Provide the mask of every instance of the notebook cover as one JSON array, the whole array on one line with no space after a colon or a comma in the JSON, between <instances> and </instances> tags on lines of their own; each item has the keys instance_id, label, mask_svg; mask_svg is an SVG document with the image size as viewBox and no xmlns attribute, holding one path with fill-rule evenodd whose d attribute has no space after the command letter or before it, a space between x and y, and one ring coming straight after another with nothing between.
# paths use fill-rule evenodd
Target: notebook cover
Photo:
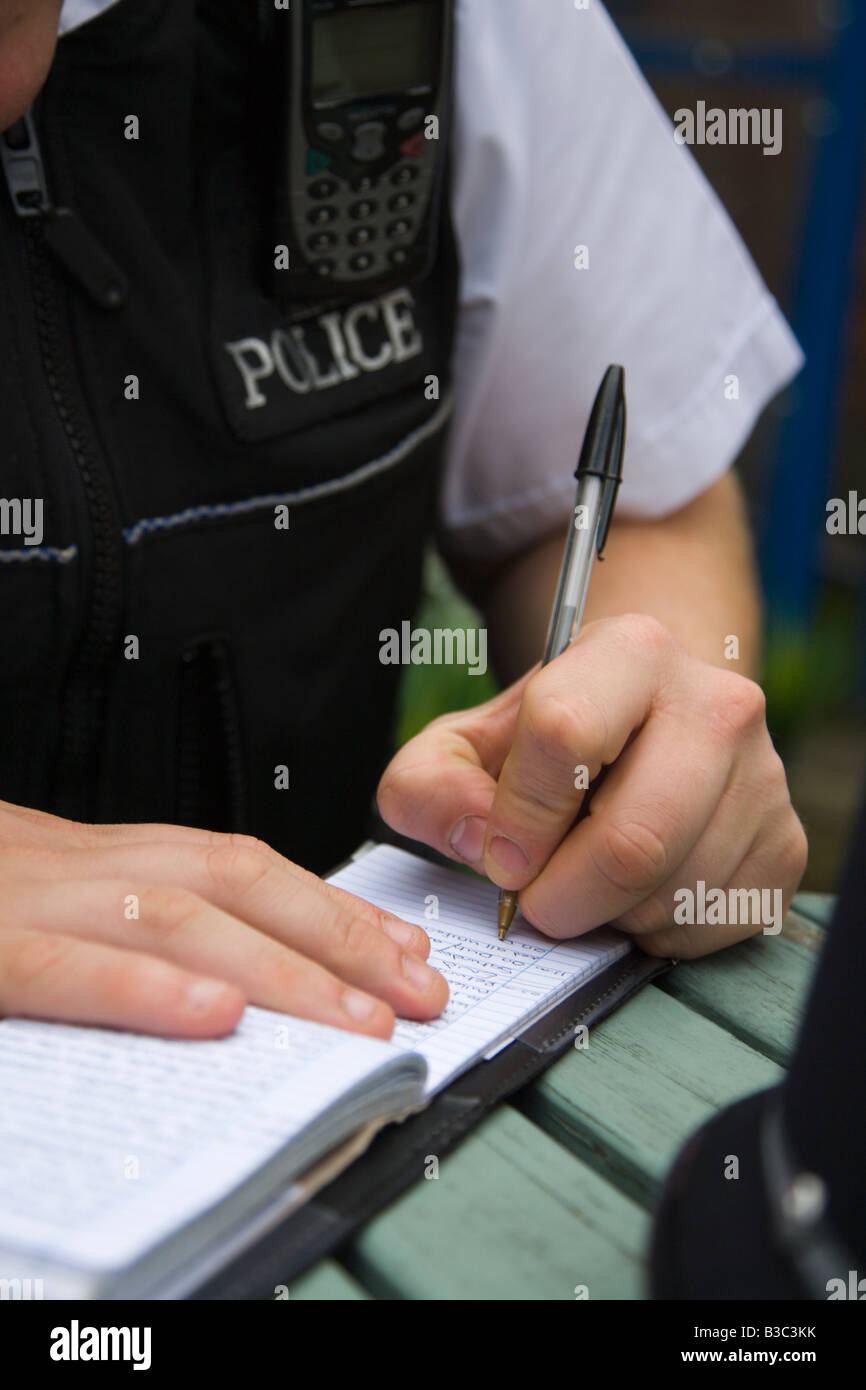
<instances>
[{"instance_id":1,"label":"notebook cover","mask_svg":"<svg viewBox=\"0 0 866 1390\"><path fill-rule=\"evenodd\" d=\"M555 1006L489 1060L478 1063L435 1097L427 1107L399 1124L390 1124L376 1135L366 1152L302 1206L188 1297L213 1300L272 1299L276 1285L285 1285L350 1240L360 1227L423 1176L425 1158L433 1152L441 1159L465 1137L490 1109L535 1078L572 1045L576 1026L598 1023L646 983L668 970L672 962L650 958L635 948Z\"/></svg>"}]
</instances>

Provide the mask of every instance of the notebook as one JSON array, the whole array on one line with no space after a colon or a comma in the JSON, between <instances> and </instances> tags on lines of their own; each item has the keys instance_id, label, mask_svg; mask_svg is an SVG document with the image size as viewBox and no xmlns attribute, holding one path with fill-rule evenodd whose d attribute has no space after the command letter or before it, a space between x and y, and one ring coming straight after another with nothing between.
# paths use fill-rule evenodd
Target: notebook
<instances>
[{"instance_id":1,"label":"notebook","mask_svg":"<svg viewBox=\"0 0 866 1390\"><path fill-rule=\"evenodd\" d=\"M384 1042L249 1006L233 1035L216 1041L172 1040L102 1029L19 1019L0 1020L0 1279L28 1281L40 1297L171 1298L184 1296L278 1225L366 1149L381 1127L421 1111L456 1078L492 1058L563 1000L630 952L628 940L607 928L561 944L544 938L518 915L507 941L499 943L496 930L496 890L490 883L383 844L361 853L329 880L425 928L431 940L431 961L447 978L452 993L444 1015L428 1024L399 1020L391 1040Z\"/></svg>"}]
</instances>

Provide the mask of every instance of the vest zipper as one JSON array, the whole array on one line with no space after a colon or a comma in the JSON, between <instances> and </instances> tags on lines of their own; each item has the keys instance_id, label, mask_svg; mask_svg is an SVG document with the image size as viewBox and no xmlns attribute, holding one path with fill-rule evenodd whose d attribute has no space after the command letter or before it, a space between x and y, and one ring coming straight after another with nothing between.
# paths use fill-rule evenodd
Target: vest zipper
<instances>
[{"instance_id":1,"label":"vest zipper","mask_svg":"<svg viewBox=\"0 0 866 1390\"><path fill-rule=\"evenodd\" d=\"M0 137L0 153L14 209L19 218L41 225L46 244L66 270L97 306L104 309L117 309L125 302L128 290L126 279L107 252L71 208L55 205L50 195L33 116L28 111Z\"/></svg>"},{"instance_id":2,"label":"vest zipper","mask_svg":"<svg viewBox=\"0 0 866 1390\"><path fill-rule=\"evenodd\" d=\"M103 725L106 670L121 615L121 539L108 472L89 443L70 370L70 353L64 338L55 277L50 266L49 251L101 308L119 308L126 296L126 280L71 209L56 207L51 200L34 124L29 113L0 137L0 152L15 212L21 220L31 279L32 301L43 368L48 388L84 490L92 541L89 590L81 640L64 690L60 742L52 798L56 812L72 817L96 815L96 786L91 771Z\"/></svg>"}]
</instances>

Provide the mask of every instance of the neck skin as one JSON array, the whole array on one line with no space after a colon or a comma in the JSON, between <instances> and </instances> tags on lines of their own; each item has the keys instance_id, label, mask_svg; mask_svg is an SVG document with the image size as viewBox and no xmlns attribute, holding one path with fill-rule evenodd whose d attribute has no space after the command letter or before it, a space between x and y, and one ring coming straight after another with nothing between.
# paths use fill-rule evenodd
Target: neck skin
<instances>
[{"instance_id":1,"label":"neck skin","mask_svg":"<svg viewBox=\"0 0 866 1390\"><path fill-rule=\"evenodd\" d=\"M63 0L0 0L0 130L6 130L29 108L46 80L53 58L57 41L57 27Z\"/></svg>"}]
</instances>

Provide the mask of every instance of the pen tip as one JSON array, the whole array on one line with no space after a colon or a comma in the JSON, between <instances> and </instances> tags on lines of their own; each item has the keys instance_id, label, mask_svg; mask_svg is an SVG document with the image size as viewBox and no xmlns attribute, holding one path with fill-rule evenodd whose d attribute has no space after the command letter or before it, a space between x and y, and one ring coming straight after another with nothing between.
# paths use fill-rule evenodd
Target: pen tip
<instances>
[{"instance_id":1,"label":"pen tip","mask_svg":"<svg viewBox=\"0 0 866 1390\"><path fill-rule=\"evenodd\" d=\"M512 924L517 908L517 893L502 891L499 898L498 909L498 936L500 941L504 940Z\"/></svg>"}]
</instances>

